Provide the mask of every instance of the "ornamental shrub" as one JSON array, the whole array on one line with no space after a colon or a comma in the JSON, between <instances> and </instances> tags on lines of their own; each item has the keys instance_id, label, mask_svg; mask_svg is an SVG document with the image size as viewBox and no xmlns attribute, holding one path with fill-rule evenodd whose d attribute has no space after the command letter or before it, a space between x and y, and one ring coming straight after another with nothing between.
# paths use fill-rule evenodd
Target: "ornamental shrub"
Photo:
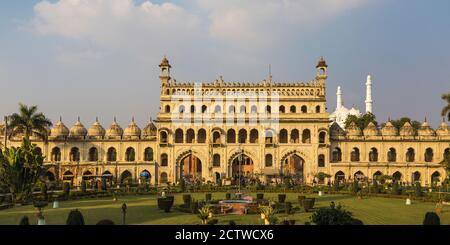
<instances>
[{"instance_id":1,"label":"ornamental shrub","mask_svg":"<svg viewBox=\"0 0 450 245\"><path fill-rule=\"evenodd\" d=\"M205 197L206 202L210 202L212 199L212 194L211 193L207 193L206 192Z\"/></svg>"},{"instance_id":2,"label":"ornamental shrub","mask_svg":"<svg viewBox=\"0 0 450 245\"><path fill-rule=\"evenodd\" d=\"M263 200L264 198L264 193L257 193L257 198L255 199L259 200Z\"/></svg>"},{"instance_id":3,"label":"ornamental shrub","mask_svg":"<svg viewBox=\"0 0 450 245\"><path fill-rule=\"evenodd\" d=\"M307 212L313 208L314 206L314 200L310 198L305 198L303 201L303 205L302 205L305 211L306 212Z\"/></svg>"},{"instance_id":4,"label":"ornamental shrub","mask_svg":"<svg viewBox=\"0 0 450 245\"><path fill-rule=\"evenodd\" d=\"M401 194L401 190L399 186L398 182L394 182L392 187L391 194L395 195L399 195Z\"/></svg>"},{"instance_id":5,"label":"ornamental shrub","mask_svg":"<svg viewBox=\"0 0 450 245\"><path fill-rule=\"evenodd\" d=\"M421 197L423 196L422 189L420 182L416 182L414 188L415 186L414 192L415 190L415 196L417 197Z\"/></svg>"},{"instance_id":6,"label":"ornamental shrub","mask_svg":"<svg viewBox=\"0 0 450 245\"><path fill-rule=\"evenodd\" d=\"M280 203L284 203L286 198L286 194L278 194L278 202Z\"/></svg>"},{"instance_id":7,"label":"ornamental shrub","mask_svg":"<svg viewBox=\"0 0 450 245\"><path fill-rule=\"evenodd\" d=\"M299 195L298 197L298 201L301 208L303 205L303 201L306 197L307 196Z\"/></svg>"},{"instance_id":8,"label":"ornamental shrub","mask_svg":"<svg viewBox=\"0 0 450 245\"><path fill-rule=\"evenodd\" d=\"M189 194L184 194L183 197L184 207L188 208L189 207L190 207L192 199L191 195Z\"/></svg>"},{"instance_id":9,"label":"ornamental shrub","mask_svg":"<svg viewBox=\"0 0 450 245\"><path fill-rule=\"evenodd\" d=\"M438 215L434 212L427 212L424 219L423 224L424 225L440 225L440 219Z\"/></svg>"},{"instance_id":10,"label":"ornamental shrub","mask_svg":"<svg viewBox=\"0 0 450 245\"><path fill-rule=\"evenodd\" d=\"M87 188L87 184L85 180L82 180L81 183L81 190L84 194L86 192Z\"/></svg>"},{"instance_id":11,"label":"ornamental shrub","mask_svg":"<svg viewBox=\"0 0 450 245\"><path fill-rule=\"evenodd\" d=\"M44 200L48 200L48 190L47 185L44 181L44 183L42 183L41 190L41 192L44 198Z\"/></svg>"},{"instance_id":12,"label":"ornamental shrub","mask_svg":"<svg viewBox=\"0 0 450 245\"><path fill-rule=\"evenodd\" d=\"M356 194L360 191L360 189L358 181L355 180L352 184L352 191L355 195Z\"/></svg>"},{"instance_id":13,"label":"ornamental shrub","mask_svg":"<svg viewBox=\"0 0 450 245\"><path fill-rule=\"evenodd\" d=\"M72 210L69 214L66 223L66 225L85 225L84 218L81 212L76 209L74 210Z\"/></svg>"},{"instance_id":14,"label":"ornamental shrub","mask_svg":"<svg viewBox=\"0 0 450 245\"><path fill-rule=\"evenodd\" d=\"M285 205L285 213L287 214L291 214L292 212L292 203L290 202L286 202Z\"/></svg>"},{"instance_id":15,"label":"ornamental shrub","mask_svg":"<svg viewBox=\"0 0 450 245\"><path fill-rule=\"evenodd\" d=\"M316 224L319 225L351 225L353 222L352 213L343 209L340 205L335 208L322 208L313 213L311 217L311 221Z\"/></svg>"}]
</instances>

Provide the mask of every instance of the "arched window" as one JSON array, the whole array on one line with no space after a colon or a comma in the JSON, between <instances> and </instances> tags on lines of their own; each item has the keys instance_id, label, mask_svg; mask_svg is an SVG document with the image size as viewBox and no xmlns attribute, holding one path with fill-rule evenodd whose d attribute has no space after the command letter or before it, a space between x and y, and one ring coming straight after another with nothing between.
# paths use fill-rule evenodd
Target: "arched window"
<instances>
[{"instance_id":1,"label":"arched window","mask_svg":"<svg viewBox=\"0 0 450 245\"><path fill-rule=\"evenodd\" d=\"M179 105L179 113L181 114L185 112L185 108L182 104L180 107Z\"/></svg>"},{"instance_id":2,"label":"arched window","mask_svg":"<svg viewBox=\"0 0 450 245\"><path fill-rule=\"evenodd\" d=\"M215 105L214 113L221 113L221 106L217 105L216 107Z\"/></svg>"},{"instance_id":3,"label":"arched window","mask_svg":"<svg viewBox=\"0 0 450 245\"><path fill-rule=\"evenodd\" d=\"M351 153L351 156L350 157L352 162L356 162L360 161L360 153L359 149L355 147Z\"/></svg>"},{"instance_id":4,"label":"arched window","mask_svg":"<svg viewBox=\"0 0 450 245\"><path fill-rule=\"evenodd\" d=\"M60 148L56 147L55 146L52 150L51 156L51 160L57 162L61 161L61 152Z\"/></svg>"},{"instance_id":5,"label":"arched window","mask_svg":"<svg viewBox=\"0 0 450 245\"><path fill-rule=\"evenodd\" d=\"M425 152L425 157L424 155L425 162L432 162L433 160L433 149L431 148L427 148Z\"/></svg>"},{"instance_id":6,"label":"arched window","mask_svg":"<svg viewBox=\"0 0 450 245\"><path fill-rule=\"evenodd\" d=\"M420 172L417 171L413 173L412 176L412 183L420 182L421 175Z\"/></svg>"},{"instance_id":7,"label":"arched window","mask_svg":"<svg viewBox=\"0 0 450 245\"><path fill-rule=\"evenodd\" d=\"M228 113L234 114L236 110L235 111L235 106L232 105L230 106L229 107Z\"/></svg>"},{"instance_id":8,"label":"arched window","mask_svg":"<svg viewBox=\"0 0 450 245\"><path fill-rule=\"evenodd\" d=\"M236 143L236 134L234 129L229 129L227 133L227 143Z\"/></svg>"},{"instance_id":9,"label":"arched window","mask_svg":"<svg viewBox=\"0 0 450 245\"><path fill-rule=\"evenodd\" d=\"M286 129L281 129L280 132L279 139L279 143L284 144L288 143L288 133Z\"/></svg>"},{"instance_id":10,"label":"arched window","mask_svg":"<svg viewBox=\"0 0 450 245\"><path fill-rule=\"evenodd\" d=\"M238 138L238 143L246 143L247 139L247 131L245 129L241 129L240 131L239 129Z\"/></svg>"},{"instance_id":11,"label":"arched window","mask_svg":"<svg viewBox=\"0 0 450 245\"><path fill-rule=\"evenodd\" d=\"M292 105L290 108L290 113L296 113L296 106Z\"/></svg>"},{"instance_id":12,"label":"arched window","mask_svg":"<svg viewBox=\"0 0 450 245\"><path fill-rule=\"evenodd\" d=\"M216 144L220 144L221 142L221 136L219 132L217 131L216 130L213 134L213 143Z\"/></svg>"},{"instance_id":13,"label":"arched window","mask_svg":"<svg viewBox=\"0 0 450 245\"><path fill-rule=\"evenodd\" d=\"M184 134L182 129L176 129L175 134L175 143L183 143Z\"/></svg>"},{"instance_id":14,"label":"arched window","mask_svg":"<svg viewBox=\"0 0 450 245\"><path fill-rule=\"evenodd\" d=\"M213 166L216 167L220 167L221 163L220 155L218 154L214 154L213 159Z\"/></svg>"},{"instance_id":15,"label":"arched window","mask_svg":"<svg viewBox=\"0 0 450 245\"><path fill-rule=\"evenodd\" d=\"M450 148L448 148L444 151L443 156L443 160L445 161L449 161L450 159Z\"/></svg>"},{"instance_id":16,"label":"arched window","mask_svg":"<svg viewBox=\"0 0 450 245\"><path fill-rule=\"evenodd\" d=\"M153 149L149 147L145 149L144 154L144 161L153 161Z\"/></svg>"},{"instance_id":17,"label":"arched window","mask_svg":"<svg viewBox=\"0 0 450 245\"><path fill-rule=\"evenodd\" d=\"M285 106L280 106L279 109L279 113L285 113Z\"/></svg>"},{"instance_id":18,"label":"arched window","mask_svg":"<svg viewBox=\"0 0 450 245\"><path fill-rule=\"evenodd\" d=\"M164 144L167 143L168 143L168 135L166 131L161 131L160 134L160 143Z\"/></svg>"},{"instance_id":19,"label":"arched window","mask_svg":"<svg viewBox=\"0 0 450 245\"><path fill-rule=\"evenodd\" d=\"M186 138L186 142L191 144L194 143L195 139L195 131L192 129L188 129L186 135L187 133Z\"/></svg>"},{"instance_id":20,"label":"arched window","mask_svg":"<svg viewBox=\"0 0 450 245\"><path fill-rule=\"evenodd\" d=\"M162 172L160 175L160 183L162 184L166 184L168 181L168 176L166 172Z\"/></svg>"},{"instance_id":21,"label":"arched window","mask_svg":"<svg viewBox=\"0 0 450 245\"><path fill-rule=\"evenodd\" d=\"M127 149L125 153L125 161L130 162L136 161L135 160L135 149L131 147L127 148Z\"/></svg>"},{"instance_id":22,"label":"arched window","mask_svg":"<svg viewBox=\"0 0 450 245\"><path fill-rule=\"evenodd\" d=\"M257 113L257 108L254 104L251 108L251 113Z\"/></svg>"},{"instance_id":23,"label":"arched window","mask_svg":"<svg viewBox=\"0 0 450 245\"><path fill-rule=\"evenodd\" d=\"M163 167L167 167L168 165L168 155L164 153L165 154L161 154L161 166Z\"/></svg>"},{"instance_id":24,"label":"arched window","mask_svg":"<svg viewBox=\"0 0 450 245\"><path fill-rule=\"evenodd\" d=\"M378 150L376 148L372 148L370 152L369 153L369 161L372 162L377 162L378 160Z\"/></svg>"},{"instance_id":25,"label":"arched window","mask_svg":"<svg viewBox=\"0 0 450 245\"><path fill-rule=\"evenodd\" d=\"M415 152L413 148L409 148L406 153L406 162L414 162L415 160Z\"/></svg>"},{"instance_id":26,"label":"arched window","mask_svg":"<svg viewBox=\"0 0 450 245\"><path fill-rule=\"evenodd\" d=\"M335 162L341 162L342 160L342 152L340 148L337 147L333 150L332 155L332 161Z\"/></svg>"},{"instance_id":27,"label":"arched window","mask_svg":"<svg viewBox=\"0 0 450 245\"><path fill-rule=\"evenodd\" d=\"M325 155L321 154L318 156L318 167L325 167Z\"/></svg>"},{"instance_id":28,"label":"arched window","mask_svg":"<svg viewBox=\"0 0 450 245\"><path fill-rule=\"evenodd\" d=\"M396 149L394 148L390 148L387 154L388 162L395 162L396 160Z\"/></svg>"},{"instance_id":29,"label":"arched window","mask_svg":"<svg viewBox=\"0 0 450 245\"><path fill-rule=\"evenodd\" d=\"M309 129L305 129L304 131L303 129L302 138L302 143L309 144L311 143L311 133Z\"/></svg>"},{"instance_id":30,"label":"arched window","mask_svg":"<svg viewBox=\"0 0 450 245\"><path fill-rule=\"evenodd\" d=\"M240 108L240 113L246 113L246 106L244 105L243 104Z\"/></svg>"},{"instance_id":31,"label":"arched window","mask_svg":"<svg viewBox=\"0 0 450 245\"><path fill-rule=\"evenodd\" d=\"M326 132L323 132L323 131L319 133L319 144L325 144L326 142Z\"/></svg>"},{"instance_id":32,"label":"arched window","mask_svg":"<svg viewBox=\"0 0 450 245\"><path fill-rule=\"evenodd\" d=\"M299 132L297 129L293 129L291 132L291 143L300 143L300 139Z\"/></svg>"},{"instance_id":33,"label":"arched window","mask_svg":"<svg viewBox=\"0 0 450 245\"><path fill-rule=\"evenodd\" d=\"M335 175L335 181L340 182L346 181L345 180L345 175L342 171L338 171Z\"/></svg>"},{"instance_id":34,"label":"arched window","mask_svg":"<svg viewBox=\"0 0 450 245\"><path fill-rule=\"evenodd\" d=\"M170 111L170 105L166 105L165 108L165 113L170 113L171 109Z\"/></svg>"},{"instance_id":35,"label":"arched window","mask_svg":"<svg viewBox=\"0 0 450 245\"><path fill-rule=\"evenodd\" d=\"M198 140L197 138L198 143L204 144L205 142L206 144L206 130L204 129L200 129L198 132Z\"/></svg>"},{"instance_id":36,"label":"arched window","mask_svg":"<svg viewBox=\"0 0 450 245\"><path fill-rule=\"evenodd\" d=\"M305 105L301 107L301 112L303 113L307 113L307 105L306 107Z\"/></svg>"},{"instance_id":37,"label":"arched window","mask_svg":"<svg viewBox=\"0 0 450 245\"><path fill-rule=\"evenodd\" d=\"M266 130L265 133L265 143L268 144L273 144L274 140L273 142L273 134L271 130Z\"/></svg>"},{"instance_id":38,"label":"arched window","mask_svg":"<svg viewBox=\"0 0 450 245\"><path fill-rule=\"evenodd\" d=\"M202 113L206 113L207 111L207 107L208 106L204 105L202 107Z\"/></svg>"},{"instance_id":39,"label":"arched window","mask_svg":"<svg viewBox=\"0 0 450 245\"><path fill-rule=\"evenodd\" d=\"M265 107L265 112L267 113L271 113L271 105L270 107L269 105Z\"/></svg>"},{"instance_id":40,"label":"arched window","mask_svg":"<svg viewBox=\"0 0 450 245\"><path fill-rule=\"evenodd\" d=\"M75 162L81 161L80 160L80 152L78 148L76 147L75 147L71 149L70 154L70 161Z\"/></svg>"},{"instance_id":41,"label":"arched window","mask_svg":"<svg viewBox=\"0 0 450 245\"><path fill-rule=\"evenodd\" d=\"M437 183L441 182L440 181L441 174L437 171L435 171L431 176L431 182L433 186Z\"/></svg>"},{"instance_id":42,"label":"arched window","mask_svg":"<svg viewBox=\"0 0 450 245\"><path fill-rule=\"evenodd\" d=\"M273 156L271 154L267 154L265 157L265 167L272 167L273 165Z\"/></svg>"},{"instance_id":43,"label":"arched window","mask_svg":"<svg viewBox=\"0 0 450 245\"><path fill-rule=\"evenodd\" d=\"M108 149L107 154L107 161L108 161L112 162L117 161L117 152L115 148L112 147Z\"/></svg>"},{"instance_id":44,"label":"arched window","mask_svg":"<svg viewBox=\"0 0 450 245\"><path fill-rule=\"evenodd\" d=\"M396 172L392 175L393 179L393 182L397 182L401 181L402 177L402 174L398 171Z\"/></svg>"},{"instance_id":45,"label":"arched window","mask_svg":"<svg viewBox=\"0 0 450 245\"><path fill-rule=\"evenodd\" d=\"M93 147L89 149L88 157L88 161L93 162L98 161L98 151L96 147Z\"/></svg>"},{"instance_id":46,"label":"arched window","mask_svg":"<svg viewBox=\"0 0 450 245\"><path fill-rule=\"evenodd\" d=\"M254 144L257 143L258 143L259 134L258 131L259 130L253 129L250 132L250 143Z\"/></svg>"},{"instance_id":47,"label":"arched window","mask_svg":"<svg viewBox=\"0 0 450 245\"><path fill-rule=\"evenodd\" d=\"M316 113L321 113L321 107L320 106L316 106Z\"/></svg>"},{"instance_id":48,"label":"arched window","mask_svg":"<svg viewBox=\"0 0 450 245\"><path fill-rule=\"evenodd\" d=\"M193 105L191 105L190 110L191 113L195 113L196 111L196 107Z\"/></svg>"}]
</instances>

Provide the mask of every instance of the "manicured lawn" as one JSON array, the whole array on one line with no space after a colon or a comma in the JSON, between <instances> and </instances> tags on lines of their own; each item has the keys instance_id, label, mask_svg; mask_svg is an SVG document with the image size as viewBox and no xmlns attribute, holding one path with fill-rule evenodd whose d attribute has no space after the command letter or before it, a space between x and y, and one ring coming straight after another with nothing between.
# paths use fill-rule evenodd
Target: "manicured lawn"
<instances>
[{"instance_id":1,"label":"manicured lawn","mask_svg":"<svg viewBox=\"0 0 450 245\"><path fill-rule=\"evenodd\" d=\"M115 203L111 198L103 199L91 199L61 202L59 209L52 209L51 204L44 210L47 224L63 225L71 209L78 209L83 213L86 224L94 224L103 219L112 219L117 225L122 223L121 204L126 203L128 207L127 216L127 224L138 225L142 224L185 225L195 225L201 223L197 216L176 211L165 213L157 208L156 201L156 196L129 196L121 197ZM358 199L352 196L340 195L326 195L321 197L316 196L316 207L327 207L332 201L343 206L366 224L384 224L391 225L404 224L408 225L421 224L425 213L429 211L434 211L435 203L415 202L410 206L406 206L403 199L372 198ZM27 215L33 225L36 221L36 209L32 206L24 206L0 211L0 225L18 224L22 216ZM238 224L254 225L263 223L258 215L220 215L215 217L219 220L219 224L228 224L229 220L233 220ZM280 221L286 217L296 220L296 224L303 224L308 221L312 213L305 213L303 210L292 215L278 214ZM440 215L442 224L450 224L450 207L447 207L446 212ZM287 194L286 200L292 202L294 206L298 206L297 198L298 194ZM277 200L277 193L265 193L265 198ZM175 205L182 204L182 195L175 195ZM213 199L225 198L225 193L213 193ZM191 194L197 200L204 199L205 193Z\"/></svg>"}]
</instances>

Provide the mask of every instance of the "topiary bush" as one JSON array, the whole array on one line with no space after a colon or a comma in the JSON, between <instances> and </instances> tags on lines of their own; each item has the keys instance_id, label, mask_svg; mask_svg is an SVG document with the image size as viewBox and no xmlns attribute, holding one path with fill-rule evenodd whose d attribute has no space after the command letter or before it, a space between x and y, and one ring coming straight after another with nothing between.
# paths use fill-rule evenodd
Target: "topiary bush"
<instances>
[{"instance_id":1,"label":"topiary bush","mask_svg":"<svg viewBox=\"0 0 450 245\"><path fill-rule=\"evenodd\" d=\"M174 197L172 196L167 196L165 197L159 197L158 200L158 205L159 209L163 210L167 213L170 212L171 209L173 205L174 201Z\"/></svg>"},{"instance_id":2,"label":"topiary bush","mask_svg":"<svg viewBox=\"0 0 450 245\"><path fill-rule=\"evenodd\" d=\"M195 214L198 213L199 207L200 206L198 201L192 200L191 203L190 210L191 208L191 213Z\"/></svg>"},{"instance_id":3,"label":"topiary bush","mask_svg":"<svg viewBox=\"0 0 450 245\"><path fill-rule=\"evenodd\" d=\"M301 208L303 205L303 201L306 197L307 196L299 195L298 197L298 201Z\"/></svg>"},{"instance_id":4,"label":"topiary bush","mask_svg":"<svg viewBox=\"0 0 450 245\"><path fill-rule=\"evenodd\" d=\"M184 207L188 208L189 207L190 207L192 199L191 195L189 194L184 194L183 197Z\"/></svg>"},{"instance_id":5,"label":"topiary bush","mask_svg":"<svg viewBox=\"0 0 450 245\"><path fill-rule=\"evenodd\" d=\"M82 180L80 186L81 184L81 190L84 194L86 192L87 188L87 184L85 180Z\"/></svg>"},{"instance_id":6,"label":"topiary bush","mask_svg":"<svg viewBox=\"0 0 450 245\"><path fill-rule=\"evenodd\" d=\"M421 197L423 196L422 189L420 182L416 182L414 188L415 196L417 197Z\"/></svg>"},{"instance_id":7,"label":"topiary bush","mask_svg":"<svg viewBox=\"0 0 450 245\"><path fill-rule=\"evenodd\" d=\"M286 198L286 194L278 194L278 202L280 203L284 203Z\"/></svg>"},{"instance_id":8,"label":"topiary bush","mask_svg":"<svg viewBox=\"0 0 450 245\"><path fill-rule=\"evenodd\" d=\"M44 200L48 200L48 188L46 183L44 183L46 182L42 183L41 190L41 192L44 198Z\"/></svg>"},{"instance_id":9,"label":"topiary bush","mask_svg":"<svg viewBox=\"0 0 450 245\"><path fill-rule=\"evenodd\" d=\"M227 193L224 195L226 195L225 199L228 200L232 199L231 198L231 193Z\"/></svg>"},{"instance_id":10,"label":"topiary bush","mask_svg":"<svg viewBox=\"0 0 450 245\"><path fill-rule=\"evenodd\" d=\"M106 178L102 178L101 185L102 192L103 191L107 191L107 182Z\"/></svg>"},{"instance_id":11,"label":"topiary bush","mask_svg":"<svg viewBox=\"0 0 450 245\"><path fill-rule=\"evenodd\" d=\"M255 199L259 200L263 200L264 198L264 193L257 193L257 198Z\"/></svg>"},{"instance_id":12,"label":"topiary bush","mask_svg":"<svg viewBox=\"0 0 450 245\"><path fill-rule=\"evenodd\" d=\"M212 199L212 194L211 193L207 193L206 192L205 197L206 202L210 202Z\"/></svg>"},{"instance_id":13,"label":"topiary bush","mask_svg":"<svg viewBox=\"0 0 450 245\"><path fill-rule=\"evenodd\" d=\"M352 184L352 192L355 194L357 194L360 190L359 184L357 180L355 180Z\"/></svg>"},{"instance_id":14,"label":"topiary bush","mask_svg":"<svg viewBox=\"0 0 450 245\"><path fill-rule=\"evenodd\" d=\"M329 207L331 208L322 208L313 213L314 214L310 217L311 221L317 225L351 225L353 222L352 213L343 209L341 206L339 206L335 208Z\"/></svg>"},{"instance_id":15,"label":"topiary bush","mask_svg":"<svg viewBox=\"0 0 450 245\"><path fill-rule=\"evenodd\" d=\"M440 219L438 215L434 212L427 212L424 219L423 224L424 225L440 225Z\"/></svg>"},{"instance_id":16,"label":"topiary bush","mask_svg":"<svg viewBox=\"0 0 450 245\"><path fill-rule=\"evenodd\" d=\"M66 223L66 225L85 225L84 218L81 212L76 209L74 210L72 210L69 214Z\"/></svg>"},{"instance_id":17,"label":"topiary bush","mask_svg":"<svg viewBox=\"0 0 450 245\"><path fill-rule=\"evenodd\" d=\"M313 208L314 206L314 200L310 198L305 198L302 203L304 204L302 205L305 211L306 212L307 212Z\"/></svg>"},{"instance_id":18,"label":"topiary bush","mask_svg":"<svg viewBox=\"0 0 450 245\"><path fill-rule=\"evenodd\" d=\"M394 182L392 186L391 193L393 195L399 195L401 194L401 190L399 185L398 182Z\"/></svg>"}]
</instances>

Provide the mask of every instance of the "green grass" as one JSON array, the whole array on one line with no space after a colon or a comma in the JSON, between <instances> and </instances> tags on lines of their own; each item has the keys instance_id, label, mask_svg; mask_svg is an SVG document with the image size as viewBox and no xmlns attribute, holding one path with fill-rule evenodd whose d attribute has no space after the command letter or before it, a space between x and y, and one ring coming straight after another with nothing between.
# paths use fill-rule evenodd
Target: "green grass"
<instances>
[{"instance_id":1,"label":"green grass","mask_svg":"<svg viewBox=\"0 0 450 245\"><path fill-rule=\"evenodd\" d=\"M143 224L148 225L158 224L167 225L195 225L201 222L196 215L173 211L169 213L165 213L157 208L156 201L156 196L129 196L122 197L115 203L112 198L102 199L91 199L60 202L60 209L52 209L51 204L45 208L44 213L47 224L54 225L64 225L70 210L79 209L82 213L87 224L95 224L102 219L111 219L117 224L122 224L121 206L124 202L128 205L127 216L127 224L139 225ZM366 224L379 225L383 224L390 225L414 225L422 223L425 213L435 209L435 204L416 201L410 206L406 206L403 199L372 198L358 199L354 196L344 195L327 195L320 197L316 196L316 208L329 206L331 201L340 204L353 213L355 218L362 220ZM37 224L36 209L32 206L24 206L0 211L0 225L18 224L21 218L25 215L29 216L31 224ZM263 223L258 215L218 215L219 224L228 224L229 220L233 220L238 224L252 225ZM297 224L303 224L308 221L312 213L305 213L303 210L292 215L278 214L279 220L288 219L295 219ZM450 224L450 207L447 207L447 211L440 215L442 224ZM297 198L298 194L288 193L286 200L292 202L294 206L298 206ZM277 200L277 193L265 193L265 198ZM183 203L181 194L176 194L175 199L175 205ZM225 193L213 193L213 199L220 199L225 197ZM191 194L197 200L204 199L205 193Z\"/></svg>"}]
</instances>

